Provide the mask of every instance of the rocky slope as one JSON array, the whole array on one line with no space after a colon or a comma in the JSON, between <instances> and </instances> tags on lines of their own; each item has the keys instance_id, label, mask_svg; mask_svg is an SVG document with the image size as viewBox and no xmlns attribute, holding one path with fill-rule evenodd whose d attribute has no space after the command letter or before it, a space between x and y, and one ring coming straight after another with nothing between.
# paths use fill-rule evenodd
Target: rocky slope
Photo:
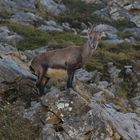
<instances>
[{"instance_id":1,"label":"rocky slope","mask_svg":"<svg viewBox=\"0 0 140 140\"><path fill-rule=\"evenodd\" d=\"M140 140L140 77L140 32L140 4L138 0L133 1L123 0L85 0L69 1L57 0L32 0L26 1L9 0L5 1L0 1L0 128L0 138L8 140L30 139L49 140L111 140ZM85 42L85 38L89 24L88 22L92 23L97 30L106 32L106 37L99 45L99 47L88 62L84 69L80 69L75 73L74 84L74 90L68 91L65 90L66 79L52 79L49 83L46 89L46 95L40 97L35 85L36 77L29 71L30 60L37 54L50 49L61 47L65 47L71 44L76 44L80 45Z\"/></svg>"}]
</instances>

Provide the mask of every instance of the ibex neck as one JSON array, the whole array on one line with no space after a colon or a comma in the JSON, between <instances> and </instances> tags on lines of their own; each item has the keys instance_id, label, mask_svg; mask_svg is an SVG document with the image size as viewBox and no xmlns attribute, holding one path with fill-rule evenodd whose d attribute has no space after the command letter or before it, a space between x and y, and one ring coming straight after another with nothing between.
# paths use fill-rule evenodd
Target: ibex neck
<instances>
[{"instance_id":1,"label":"ibex neck","mask_svg":"<svg viewBox=\"0 0 140 140\"><path fill-rule=\"evenodd\" d=\"M82 57L84 63L91 55L92 57L93 49L89 46L88 42L84 44L82 51Z\"/></svg>"}]
</instances>

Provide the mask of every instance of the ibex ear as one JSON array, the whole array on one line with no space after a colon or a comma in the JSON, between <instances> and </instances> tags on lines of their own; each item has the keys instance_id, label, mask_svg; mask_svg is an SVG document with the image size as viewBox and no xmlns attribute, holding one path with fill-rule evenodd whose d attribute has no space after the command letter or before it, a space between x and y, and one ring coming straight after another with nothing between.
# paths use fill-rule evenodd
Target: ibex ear
<instances>
[{"instance_id":1,"label":"ibex ear","mask_svg":"<svg viewBox=\"0 0 140 140\"><path fill-rule=\"evenodd\" d=\"M94 27L92 23L88 22L89 26L88 30L89 28L88 33L88 34L92 33L94 29Z\"/></svg>"},{"instance_id":2,"label":"ibex ear","mask_svg":"<svg viewBox=\"0 0 140 140\"><path fill-rule=\"evenodd\" d=\"M91 29L93 25L92 24L91 22L88 22L89 26L90 30Z\"/></svg>"},{"instance_id":3,"label":"ibex ear","mask_svg":"<svg viewBox=\"0 0 140 140\"><path fill-rule=\"evenodd\" d=\"M90 30L88 27L87 32L87 36L89 39Z\"/></svg>"},{"instance_id":4,"label":"ibex ear","mask_svg":"<svg viewBox=\"0 0 140 140\"><path fill-rule=\"evenodd\" d=\"M101 38L104 37L106 37L106 33L103 31L101 34Z\"/></svg>"}]
</instances>

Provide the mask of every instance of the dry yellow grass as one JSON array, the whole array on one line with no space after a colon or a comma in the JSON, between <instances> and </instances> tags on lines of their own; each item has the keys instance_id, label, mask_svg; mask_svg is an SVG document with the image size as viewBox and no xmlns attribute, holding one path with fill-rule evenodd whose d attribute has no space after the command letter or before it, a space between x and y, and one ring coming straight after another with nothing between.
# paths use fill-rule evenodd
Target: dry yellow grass
<instances>
[{"instance_id":1,"label":"dry yellow grass","mask_svg":"<svg viewBox=\"0 0 140 140\"><path fill-rule=\"evenodd\" d=\"M45 76L52 78L60 80L66 79L67 75L67 74L66 70L59 69L55 69L49 68L47 72L47 75Z\"/></svg>"}]
</instances>

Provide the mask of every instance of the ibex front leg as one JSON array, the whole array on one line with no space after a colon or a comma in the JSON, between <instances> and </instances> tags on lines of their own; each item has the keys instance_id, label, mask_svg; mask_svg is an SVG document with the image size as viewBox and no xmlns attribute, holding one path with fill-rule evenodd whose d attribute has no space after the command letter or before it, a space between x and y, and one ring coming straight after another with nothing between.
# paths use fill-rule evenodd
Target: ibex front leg
<instances>
[{"instance_id":1,"label":"ibex front leg","mask_svg":"<svg viewBox=\"0 0 140 140\"><path fill-rule=\"evenodd\" d=\"M68 76L67 83L67 89L73 88L72 81L73 83L74 72L74 68L73 70L71 66L68 66L67 72Z\"/></svg>"}]
</instances>

